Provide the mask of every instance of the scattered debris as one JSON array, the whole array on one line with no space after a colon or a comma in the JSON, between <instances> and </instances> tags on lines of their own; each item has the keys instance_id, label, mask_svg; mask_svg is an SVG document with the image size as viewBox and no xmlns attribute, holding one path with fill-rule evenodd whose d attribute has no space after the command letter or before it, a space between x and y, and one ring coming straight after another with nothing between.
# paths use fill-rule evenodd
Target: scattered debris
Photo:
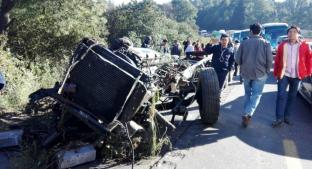
<instances>
[{"instance_id":1,"label":"scattered debris","mask_svg":"<svg viewBox=\"0 0 312 169\"><path fill-rule=\"evenodd\" d=\"M145 156L156 155L162 151L163 145L171 145L167 134L176 129L173 124L175 115L183 116L185 121L188 113L187 107L195 101L199 103L201 117L204 123L214 124L218 119L220 104L220 96L218 80L214 69L207 67L209 63L209 57L197 62L182 59L168 55L162 56L157 52L150 49L136 48L123 44L112 51L90 39L84 39L78 46L73 56L69 67L62 83L57 82L52 89L41 89L30 95L30 102L27 106L28 114L33 113L40 118L40 111L49 111L43 114L49 119L49 123L41 122L30 125L47 125L43 127L28 127L26 139L33 149L27 152L38 152L37 149L44 149L58 158L57 162L53 161L53 157L42 157L41 159L48 160L52 162L38 162L34 168L39 168L47 164L51 164L47 168L51 168L55 162L60 169L70 167L94 160L97 153L99 159L120 159L134 162L134 160ZM162 110L170 110L173 115L171 123L160 114ZM69 150L69 147L77 147L76 142L91 145Z\"/></svg>"}]
</instances>

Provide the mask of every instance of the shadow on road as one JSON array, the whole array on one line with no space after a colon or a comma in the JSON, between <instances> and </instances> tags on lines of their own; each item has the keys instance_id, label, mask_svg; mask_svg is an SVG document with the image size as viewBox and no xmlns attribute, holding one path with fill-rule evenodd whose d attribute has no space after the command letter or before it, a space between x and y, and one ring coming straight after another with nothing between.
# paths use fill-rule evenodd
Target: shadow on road
<instances>
[{"instance_id":1,"label":"shadow on road","mask_svg":"<svg viewBox=\"0 0 312 169\"><path fill-rule=\"evenodd\" d=\"M312 139L312 111L309 106L299 95L295 103L292 115L293 127L285 124L280 128L272 128L271 124L274 119L276 92L270 92L268 93L264 93L262 99L249 127L245 128L241 128L241 117L243 108L242 104L244 101L244 97L240 97L233 101L222 106L221 113L218 123L212 127L208 127L203 125L200 120L195 121L192 128L191 126L186 133L175 146L174 149L187 149L193 147L205 145L218 142L219 141L231 137L236 137L248 145L260 150L270 153L280 155L285 155L284 144L288 139L294 143L298 153L298 156L302 159L312 160L312 151L311 147Z\"/></svg>"}]
</instances>

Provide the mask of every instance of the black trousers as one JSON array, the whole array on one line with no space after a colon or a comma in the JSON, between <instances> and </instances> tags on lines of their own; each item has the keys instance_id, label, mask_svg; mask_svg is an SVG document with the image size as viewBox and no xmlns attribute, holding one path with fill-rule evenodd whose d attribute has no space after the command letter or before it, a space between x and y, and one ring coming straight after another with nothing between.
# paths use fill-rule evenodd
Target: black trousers
<instances>
[{"instance_id":1,"label":"black trousers","mask_svg":"<svg viewBox=\"0 0 312 169\"><path fill-rule=\"evenodd\" d=\"M4 85L5 84L0 83L0 91L3 89Z\"/></svg>"},{"instance_id":2,"label":"black trousers","mask_svg":"<svg viewBox=\"0 0 312 169\"><path fill-rule=\"evenodd\" d=\"M219 86L221 90L224 84L225 80L227 80L228 71L223 71L225 70L221 71L216 71L218 77L219 85Z\"/></svg>"},{"instance_id":3,"label":"black trousers","mask_svg":"<svg viewBox=\"0 0 312 169\"><path fill-rule=\"evenodd\" d=\"M239 64L235 63L235 65L234 69L235 67L234 72L234 76L237 76L238 72L238 65Z\"/></svg>"}]
</instances>

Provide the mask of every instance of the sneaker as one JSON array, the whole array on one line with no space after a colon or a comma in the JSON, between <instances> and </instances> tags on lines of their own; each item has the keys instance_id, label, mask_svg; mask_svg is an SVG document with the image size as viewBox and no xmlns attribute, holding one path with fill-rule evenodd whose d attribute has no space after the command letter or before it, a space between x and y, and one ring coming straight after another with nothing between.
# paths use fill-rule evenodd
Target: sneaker
<instances>
[{"instance_id":1,"label":"sneaker","mask_svg":"<svg viewBox=\"0 0 312 169\"><path fill-rule=\"evenodd\" d=\"M280 120L277 120L272 123L272 127L274 128L279 127L282 125L283 121L284 120L278 119Z\"/></svg>"},{"instance_id":2,"label":"sneaker","mask_svg":"<svg viewBox=\"0 0 312 169\"><path fill-rule=\"evenodd\" d=\"M293 125L293 124L287 117L286 119L285 117L284 122L289 125Z\"/></svg>"},{"instance_id":3,"label":"sneaker","mask_svg":"<svg viewBox=\"0 0 312 169\"><path fill-rule=\"evenodd\" d=\"M242 116L242 125L244 128L248 128L246 127L250 124L251 118L251 116L247 115L248 116Z\"/></svg>"}]
</instances>

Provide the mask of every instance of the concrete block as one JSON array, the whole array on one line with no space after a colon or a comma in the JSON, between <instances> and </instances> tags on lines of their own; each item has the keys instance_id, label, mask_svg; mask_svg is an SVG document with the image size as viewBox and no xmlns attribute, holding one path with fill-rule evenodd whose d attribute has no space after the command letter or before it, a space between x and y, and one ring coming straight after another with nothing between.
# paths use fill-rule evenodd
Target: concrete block
<instances>
[{"instance_id":1,"label":"concrete block","mask_svg":"<svg viewBox=\"0 0 312 169\"><path fill-rule=\"evenodd\" d=\"M59 169L63 169L76 166L85 163L94 161L96 158L96 152L95 148L91 145L88 145L75 149L65 151L61 151L57 154L58 162L58 167Z\"/></svg>"},{"instance_id":2,"label":"concrete block","mask_svg":"<svg viewBox=\"0 0 312 169\"><path fill-rule=\"evenodd\" d=\"M11 147L17 146L21 143L23 132L23 130L19 129L17 130L13 130L0 132L0 148Z\"/></svg>"}]
</instances>

